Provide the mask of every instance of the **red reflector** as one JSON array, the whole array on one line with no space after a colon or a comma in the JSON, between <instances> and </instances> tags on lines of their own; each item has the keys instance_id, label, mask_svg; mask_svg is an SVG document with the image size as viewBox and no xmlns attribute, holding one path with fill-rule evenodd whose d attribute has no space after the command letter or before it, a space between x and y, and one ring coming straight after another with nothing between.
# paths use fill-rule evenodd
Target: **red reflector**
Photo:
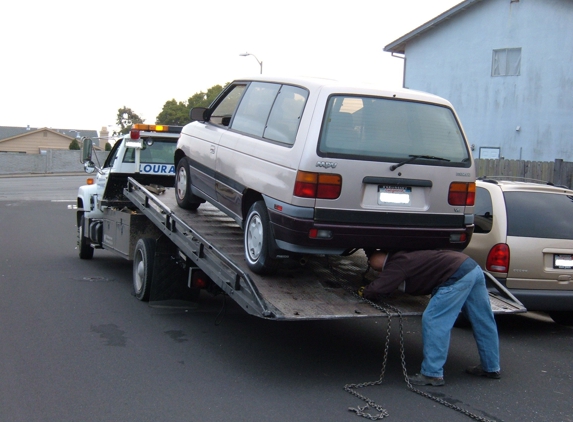
<instances>
[{"instance_id":1,"label":"red reflector","mask_svg":"<svg viewBox=\"0 0 573 422\"><path fill-rule=\"evenodd\" d=\"M135 140L140 139L140 131L135 129L132 129L130 132L130 136L132 140Z\"/></svg>"},{"instance_id":2,"label":"red reflector","mask_svg":"<svg viewBox=\"0 0 573 422\"><path fill-rule=\"evenodd\" d=\"M194 273L193 274L191 282L191 287L200 289L202 288L206 288L208 280L206 275L200 271L198 271Z\"/></svg>"},{"instance_id":3,"label":"red reflector","mask_svg":"<svg viewBox=\"0 0 573 422\"><path fill-rule=\"evenodd\" d=\"M309 230L309 238L317 238L318 233L318 229L314 228Z\"/></svg>"},{"instance_id":4,"label":"red reflector","mask_svg":"<svg viewBox=\"0 0 573 422\"><path fill-rule=\"evenodd\" d=\"M508 272L509 267L510 253L509 246L506 244L497 244L493 247L492 247L488 255L486 263L486 270L494 272Z\"/></svg>"},{"instance_id":5,"label":"red reflector","mask_svg":"<svg viewBox=\"0 0 573 422\"><path fill-rule=\"evenodd\" d=\"M281 212L283 211L283 207L281 205L275 204L274 207L274 209Z\"/></svg>"}]
</instances>

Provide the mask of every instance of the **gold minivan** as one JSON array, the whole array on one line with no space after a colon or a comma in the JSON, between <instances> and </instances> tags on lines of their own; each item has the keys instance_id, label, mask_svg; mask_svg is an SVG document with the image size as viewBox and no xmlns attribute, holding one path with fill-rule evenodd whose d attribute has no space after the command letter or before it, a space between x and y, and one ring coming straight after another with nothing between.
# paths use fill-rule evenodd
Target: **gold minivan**
<instances>
[{"instance_id":1,"label":"gold minivan","mask_svg":"<svg viewBox=\"0 0 573 422\"><path fill-rule=\"evenodd\" d=\"M208 201L233 218L244 229L245 258L251 270L259 274L275 271L279 257L309 254L346 254L361 248L377 248L390 250L447 248L461 250L466 247L473 231L473 208L475 188L475 166L462 127L451 104L440 97L406 89L382 89L376 86L346 84L323 79L261 77L242 79L230 83L209 108L196 108L191 111L192 122L183 128L175 153L176 177L176 196L179 206L194 210L203 202Z\"/></svg>"},{"instance_id":2,"label":"gold minivan","mask_svg":"<svg viewBox=\"0 0 573 422\"><path fill-rule=\"evenodd\" d=\"M485 269L498 279L529 311L545 311L556 322L567 325L573 325L573 226L571 219L573 212L573 190L547 184L487 178L476 182L475 222L475 230L470 243L464 252L473 258Z\"/></svg>"}]
</instances>

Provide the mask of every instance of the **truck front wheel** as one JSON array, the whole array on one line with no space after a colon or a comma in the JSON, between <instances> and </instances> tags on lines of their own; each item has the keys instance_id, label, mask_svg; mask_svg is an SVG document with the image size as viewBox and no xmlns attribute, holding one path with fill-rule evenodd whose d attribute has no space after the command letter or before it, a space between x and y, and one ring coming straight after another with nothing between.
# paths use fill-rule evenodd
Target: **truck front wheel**
<instances>
[{"instance_id":1,"label":"truck front wheel","mask_svg":"<svg viewBox=\"0 0 573 422\"><path fill-rule=\"evenodd\" d=\"M196 210L200 205L204 201L191 192L191 181L189 169L189 161L187 157L182 157L177 166L175 190L177 203L181 208L189 210Z\"/></svg>"},{"instance_id":2,"label":"truck front wheel","mask_svg":"<svg viewBox=\"0 0 573 422\"><path fill-rule=\"evenodd\" d=\"M85 219L83 215L82 215L79 222L78 227L78 243L79 257L82 259L89 259L93 258L94 253L94 249L91 245L89 238L84 236L84 229Z\"/></svg>"},{"instance_id":3,"label":"truck front wheel","mask_svg":"<svg viewBox=\"0 0 573 422\"><path fill-rule=\"evenodd\" d=\"M133 263L133 281L134 291L136 298L142 301L149 301L151 284L153 275L153 269L155 253L155 248L156 244L155 240L148 238L143 238L138 240L135 249Z\"/></svg>"},{"instance_id":4,"label":"truck front wheel","mask_svg":"<svg viewBox=\"0 0 573 422\"><path fill-rule=\"evenodd\" d=\"M246 222L244 236L245 257L249 268L254 272L258 274L271 274L276 271L278 262L272 255L274 240L266 207L263 200L254 203L249 210Z\"/></svg>"}]
</instances>

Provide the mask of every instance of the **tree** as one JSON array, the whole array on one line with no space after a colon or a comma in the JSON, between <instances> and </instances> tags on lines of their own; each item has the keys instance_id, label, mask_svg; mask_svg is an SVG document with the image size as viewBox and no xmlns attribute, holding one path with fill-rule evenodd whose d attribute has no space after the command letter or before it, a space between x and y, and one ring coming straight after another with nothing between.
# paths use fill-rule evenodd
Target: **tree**
<instances>
[{"instance_id":1,"label":"tree","mask_svg":"<svg viewBox=\"0 0 573 422\"><path fill-rule=\"evenodd\" d=\"M70 142L69 147L69 149L72 150L80 150L81 148L81 147L77 139L75 138Z\"/></svg>"},{"instance_id":2,"label":"tree","mask_svg":"<svg viewBox=\"0 0 573 422\"><path fill-rule=\"evenodd\" d=\"M105 145L105 151L110 151L112 147L110 143L108 142L106 142Z\"/></svg>"},{"instance_id":3,"label":"tree","mask_svg":"<svg viewBox=\"0 0 573 422\"><path fill-rule=\"evenodd\" d=\"M156 124L174 125L178 125L182 126L190 121L189 116L189 110L187 106L182 102L178 102L173 98L165 103L161 112L156 119Z\"/></svg>"},{"instance_id":4,"label":"tree","mask_svg":"<svg viewBox=\"0 0 573 422\"><path fill-rule=\"evenodd\" d=\"M116 124L121 128L118 134L115 131L113 135L127 134L135 123L142 123L145 121L129 108L124 106L118 110Z\"/></svg>"},{"instance_id":5,"label":"tree","mask_svg":"<svg viewBox=\"0 0 573 422\"><path fill-rule=\"evenodd\" d=\"M174 125L178 125L182 126L190 122L190 117L189 115L192 108L197 107L207 107L214 101L224 88L222 85L214 85L205 92L202 91L195 94L188 99L187 104L182 102L178 102L174 99L170 100L165 103L161 112L156 119L156 124Z\"/></svg>"}]
</instances>

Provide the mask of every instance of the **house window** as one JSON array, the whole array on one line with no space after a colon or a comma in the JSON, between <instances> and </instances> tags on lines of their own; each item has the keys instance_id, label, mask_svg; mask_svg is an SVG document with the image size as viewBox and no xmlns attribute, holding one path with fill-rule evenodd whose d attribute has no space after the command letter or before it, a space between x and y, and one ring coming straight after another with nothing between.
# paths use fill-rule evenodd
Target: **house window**
<instances>
[{"instance_id":1,"label":"house window","mask_svg":"<svg viewBox=\"0 0 573 422\"><path fill-rule=\"evenodd\" d=\"M499 49L493 50L492 63L492 76L515 76L520 75L521 57L521 48L507 48L505 49Z\"/></svg>"}]
</instances>

